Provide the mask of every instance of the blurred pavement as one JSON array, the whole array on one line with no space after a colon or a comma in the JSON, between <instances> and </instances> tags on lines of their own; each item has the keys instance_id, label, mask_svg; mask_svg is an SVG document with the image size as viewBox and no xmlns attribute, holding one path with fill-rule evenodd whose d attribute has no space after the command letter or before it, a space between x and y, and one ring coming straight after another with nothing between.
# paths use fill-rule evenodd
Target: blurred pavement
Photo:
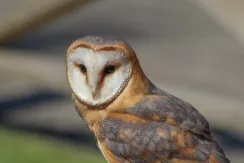
<instances>
[{"instance_id":1,"label":"blurred pavement","mask_svg":"<svg viewBox=\"0 0 244 163\"><path fill-rule=\"evenodd\" d=\"M236 39L240 41L244 44L244 23L243 19L244 15L244 11L243 7L244 5L244 1L242 0L196 0L200 7L202 8L222 26L230 32Z\"/></svg>"},{"instance_id":2,"label":"blurred pavement","mask_svg":"<svg viewBox=\"0 0 244 163\"><path fill-rule=\"evenodd\" d=\"M91 34L111 34L119 36L128 41L135 50L146 74L161 88L183 99L192 104L209 120L217 138L224 148L228 157L235 163L241 163L244 158L242 154L244 150L243 128L244 120L244 86L243 88L244 78L243 72L244 68L244 46L197 5L189 0L126 0L122 1L116 0L105 0L89 4L85 8L63 17L38 30L31 32L12 43L0 49L0 71L3 80L0 80L0 103L3 115L1 119L2 124L13 127L25 128L31 130L55 131L61 134L66 132L73 136L77 133L81 135L85 133L88 138L89 133L73 107L71 99L71 93L65 77L65 65L64 61L66 50L71 42L80 37Z\"/></svg>"}]
</instances>

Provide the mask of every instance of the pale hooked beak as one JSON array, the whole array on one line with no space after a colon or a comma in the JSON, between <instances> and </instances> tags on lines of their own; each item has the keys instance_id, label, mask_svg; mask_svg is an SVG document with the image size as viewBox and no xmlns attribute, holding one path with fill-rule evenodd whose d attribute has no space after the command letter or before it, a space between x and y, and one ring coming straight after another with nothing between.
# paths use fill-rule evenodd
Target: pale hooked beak
<instances>
[{"instance_id":1,"label":"pale hooked beak","mask_svg":"<svg viewBox=\"0 0 244 163\"><path fill-rule=\"evenodd\" d=\"M94 100L96 96L98 92L98 90L97 85L93 86L91 86L92 96Z\"/></svg>"},{"instance_id":2,"label":"pale hooked beak","mask_svg":"<svg viewBox=\"0 0 244 163\"><path fill-rule=\"evenodd\" d=\"M96 99L98 94L99 94L99 87L100 77L97 75L93 76L91 75L89 76L88 77L88 84L91 90L91 93L94 100Z\"/></svg>"},{"instance_id":3,"label":"pale hooked beak","mask_svg":"<svg viewBox=\"0 0 244 163\"><path fill-rule=\"evenodd\" d=\"M91 90L92 96L94 100L96 99L99 93L99 85L101 78L100 72L99 72L100 70L101 69L96 67L92 64L88 66L90 66L90 70L92 71L88 71L87 74L88 80L88 84Z\"/></svg>"}]
</instances>

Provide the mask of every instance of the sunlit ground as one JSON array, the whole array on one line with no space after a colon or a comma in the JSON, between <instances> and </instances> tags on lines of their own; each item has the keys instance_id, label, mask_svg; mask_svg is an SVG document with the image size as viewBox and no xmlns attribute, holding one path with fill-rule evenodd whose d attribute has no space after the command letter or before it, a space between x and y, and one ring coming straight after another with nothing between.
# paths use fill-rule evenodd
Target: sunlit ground
<instances>
[{"instance_id":1,"label":"sunlit ground","mask_svg":"<svg viewBox=\"0 0 244 163\"><path fill-rule=\"evenodd\" d=\"M93 163L106 163L102 156L98 151L94 151L91 149L84 147L83 148L71 146L71 145L64 144L58 141L50 140L46 138L44 140L42 137L32 134L30 135L14 131L7 130L0 127L0 163L82 163L86 162Z\"/></svg>"}]
</instances>

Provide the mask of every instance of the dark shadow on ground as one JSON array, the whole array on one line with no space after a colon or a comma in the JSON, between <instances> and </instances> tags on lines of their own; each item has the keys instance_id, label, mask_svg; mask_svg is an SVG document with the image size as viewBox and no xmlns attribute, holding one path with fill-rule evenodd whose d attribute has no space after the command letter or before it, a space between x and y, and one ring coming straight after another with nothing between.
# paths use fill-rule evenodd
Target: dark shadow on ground
<instances>
[{"instance_id":1,"label":"dark shadow on ground","mask_svg":"<svg viewBox=\"0 0 244 163\"><path fill-rule=\"evenodd\" d=\"M230 149L244 149L244 139L240 136L238 136L234 134L229 131L223 130L221 130L217 128L213 128L212 131L213 129L213 134L215 138L219 143L222 146L227 149L227 148Z\"/></svg>"},{"instance_id":2,"label":"dark shadow on ground","mask_svg":"<svg viewBox=\"0 0 244 163\"><path fill-rule=\"evenodd\" d=\"M4 115L9 113L14 110L25 109L32 105L37 105L44 102L58 100L62 100L69 97L64 95L57 92L52 92L44 90L38 90L36 91L32 91L32 93L27 94L23 95L13 98L4 99L0 99L0 123L3 119L3 117ZM34 106L33 108L35 108Z\"/></svg>"},{"instance_id":3,"label":"dark shadow on ground","mask_svg":"<svg viewBox=\"0 0 244 163\"><path fill-rule=\"evenodd\" d=\"M65 140L72 143L78 143L95 147L95 142L91 133L85 132L82 133L76 132L63 131L63 132L53 130L48 128L34 127L30 125L20 125L12 123L11 124L11 119L8 119L8 115L12 112L16 110L18 110L31 109L29 108L35 109L38 104L46 102L54 101L58 100L59 101L69 98L70 100L70 95L68 98L66 95L58 93L59 92L52 92L44 90L34 91L30 94L24 95L14 98L2 100L0 100L0 126L2 126L6 128L13 129L19 131L29 132L41 135L55 138L58 140L63 141Z\"/></svg>"}]
</instances>

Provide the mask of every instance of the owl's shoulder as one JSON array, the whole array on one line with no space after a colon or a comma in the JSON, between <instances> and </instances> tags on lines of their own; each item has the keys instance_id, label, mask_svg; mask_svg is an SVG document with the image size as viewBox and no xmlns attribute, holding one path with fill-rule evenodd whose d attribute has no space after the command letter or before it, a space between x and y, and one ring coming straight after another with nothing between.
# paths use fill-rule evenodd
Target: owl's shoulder
<instances>
[{"instance_id":1,"label":"owl's shoulder","mask_svg":"<svg viewBox=\"0 0 244 163\"><path fill-rule=\"evenodd\" d=\"M149 119L153 121L162 122L178 127L203 136L210 139L212 138L209 124L205 117L194 107L190 104L181 99L166 92L160 89L153 85L151 85L148 90L148 94L138 103L131 107L125 109L125 112L130 114L135 115Z\"/></svg>"}]
</instances>

